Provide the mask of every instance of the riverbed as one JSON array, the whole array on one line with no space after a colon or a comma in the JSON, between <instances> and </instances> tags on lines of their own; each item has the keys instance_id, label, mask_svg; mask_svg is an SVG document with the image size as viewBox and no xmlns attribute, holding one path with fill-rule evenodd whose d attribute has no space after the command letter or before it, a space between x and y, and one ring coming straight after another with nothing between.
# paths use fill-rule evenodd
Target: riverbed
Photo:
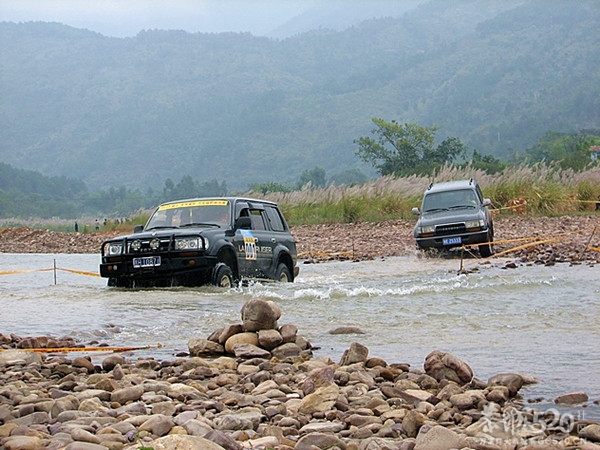
<instances>
[{"instance_id":1,"label":"riverbed","mask_svg":"<svg viewBox=\"0 0 600 450\"><path fill-rule=\"evenodd\" d=\"M282 309L280 324L292 323L298 326L299 334L311 342L316 356L328 356L336 362L353 341L368 346L371 356L381 357L389 363L408 363L414 368L422 367L425 356L434 349L451 352L471 365L476 377L485 380L496 373L517 372L537 377L542 381L524 390L527 398L548 401L565 392L585 391L591 402L600 400L600 280L598 266L589 264L523 265L510 269L499 258L483 264L476 260L467 260L461 272L460 260L405 256L358 262L334 262L301 265L300 275L294 283L252 283L235 289L225 290L212 287L127 290L106 287L106 280L96 277L100 256L89 254L0 254L0 334L71 336L83 344L103 343L112 346L150 347L132 354L170 360L187 350L187 342L194 337L204 338L217 328L240 321L240 308L248 300L256 296L276 301ZM588 418L600 416L597 404L576 412ZM329 334L338 327L355 327L363 333Z\"/></svg>"}]
</instances>

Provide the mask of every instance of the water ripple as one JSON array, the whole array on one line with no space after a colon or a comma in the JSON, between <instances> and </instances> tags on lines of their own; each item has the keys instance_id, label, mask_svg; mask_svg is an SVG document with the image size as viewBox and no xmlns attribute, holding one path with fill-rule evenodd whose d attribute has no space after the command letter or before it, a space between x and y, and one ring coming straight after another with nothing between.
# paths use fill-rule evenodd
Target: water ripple
<instances>
[{"instance_id":1,"label":"water ripple","mask_svg":"<svg viewBox=\"0 0 600 450\"><path fill-rule=\"evenodd\" d=\"M108 289L103 279L61 273L55 286L51 274L44 272L0 277L0 332L21 335L72 335L82 342L101 341L109 345L154 346L147 354L158 357L170 357L185 349L191 337L206 337L216 329L231 323L239 323L241 307L249 298L260 297L277 301L282 311L280 323L296 323L300 333L320 349L316 352L338 360L352 342L358 341L370 348L370 354L394 362L405 362L420 368L426 355L436 349L452 352L469 363L480 379L501 372L524 372L543 378L544 384L531 388L532 395L552 396L569 391L584 390L594 399L600 399L600 362L596 356L600 344L600 279L597 268L587 266L521 267L516 270L504 270L492 264L481 265L475 273L457 274L457 261L390 258L385 260L356 263L344 262L304 265L295 283L253 283L227 291L213 287L136 290ZM39 255L0 255L0 271L45 267L50 257ZM59 265L89 272L97 270L98 255L61 255ZM365 332L360 335L330 335L329 330L340 326L356 326Z\"/></svg>"}]
</instances>

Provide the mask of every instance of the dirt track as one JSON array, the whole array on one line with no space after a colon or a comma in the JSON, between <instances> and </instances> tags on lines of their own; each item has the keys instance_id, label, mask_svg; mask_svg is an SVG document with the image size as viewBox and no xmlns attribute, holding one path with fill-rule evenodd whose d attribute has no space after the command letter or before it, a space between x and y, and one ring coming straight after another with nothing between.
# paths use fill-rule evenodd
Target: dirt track
<instances>
[{"instance_id":1,"label":"dirt track","mask_svg":"<svg viewBox=\"0 0 600 450\"><path fill-rule=\"evenodd\" d=\"M510 250L506 255L524 262L551 264L558 262L600 262L600 213L557 217L499 216L495 218L495 252ZM292 231L297 241L300 258L316 261L341 260L366 260L381 257L410 255L416 251L412 230L415 223L401 220L376 223L330 224L292 227ZM8 228L0 231L0 252L7 253L98 253L103 240L122 233L109 232L65 233L25 228ZM516 250L515 248L527 245L533 242L538 243Z\"/></svg>"}]
</instances>

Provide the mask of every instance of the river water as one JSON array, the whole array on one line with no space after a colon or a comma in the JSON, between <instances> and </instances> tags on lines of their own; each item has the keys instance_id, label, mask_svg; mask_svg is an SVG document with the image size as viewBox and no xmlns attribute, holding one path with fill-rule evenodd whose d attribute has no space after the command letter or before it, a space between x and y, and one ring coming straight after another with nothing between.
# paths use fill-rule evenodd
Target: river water
<instances>
[{"instance_id":1,"label":"river water","mask_svg":"<svg viewBox=\"0 0 600 450\"><path fill-rule=\"evenodd\" d=\"M283 312L279 324L292 323L298 326L299 333L316 347L315 356L328 356L337 362L352 342L360 342L370 349L369 355L383 358L389 363L409 363L414 368L422 368L426 355L435 349L450 352L469 363L477 377L484 380L497 373L518 372L538 377L542 382L525 389L525 397L549 400L566 392L585 391L592 400L600 400L600 272L599 266L559 264L551 267L530 265L506 270L498 259L489 264L467 261L464 268L478 270L468 274L459 274L460 262L456 260L423 258L414 256L362 262L333 262L318 264L301 264L300 275L294 283L257 283L228 291L212 287L141 290L124 290L106 287L106 280L90 275L98 271L99 255L0 254L0 307L0 332L26 336L41 335L72 336L85 345L95 340L112 346L152 346L147 350L136 351L133 356L154 356L158 359L173 359L177 353L187 351L187 342L194 337L204 338L219 327L241 321L240 310L245 301L257 296L278 302ZM588 419L600 420L600 407L592 404L576 413ZM359 327L365 334L331 335L328 331L343 326Z\"/></svg>"}]
</instances>

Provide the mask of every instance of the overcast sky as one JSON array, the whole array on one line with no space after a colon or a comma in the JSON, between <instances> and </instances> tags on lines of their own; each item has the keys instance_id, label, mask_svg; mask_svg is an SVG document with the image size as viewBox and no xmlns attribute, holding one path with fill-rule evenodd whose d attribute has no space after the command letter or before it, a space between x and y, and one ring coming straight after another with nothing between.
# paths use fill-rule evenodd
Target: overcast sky
<instances>
[{"instance_id":1,"label":"overcast sky","mask_svg":"<svg viewBox=\"0 0 600 450\"><path fill-rule=\"evenodd\" d=\"M107 36L120 37L136 36L142 30L160 29L165 30L183 30L191 33L232 32L249 32L257 36L282 37L321 27L339 30L358 22L376 17L397 16L426 0L0 0L0 20L19 23L32 21L57 22L77 28L92 30Z\"/></svg>"},{"instance_id":2,"label":"overcast sky","mask_svg":"<svg viewBox=\"0 0 600 450\"><path fill-rule=\"evenodd\" d=\"M34 21L57 22L78 28L85 28L105 35L118 37L135 36L139 31L151 29L180 30L191 32L222 32L227 31L244 32L248 31L255 35L264 35L293 17L307 10L312 4L312 0L0 0L0 21L21 22Z\"/></svg>"}]
</instances>

